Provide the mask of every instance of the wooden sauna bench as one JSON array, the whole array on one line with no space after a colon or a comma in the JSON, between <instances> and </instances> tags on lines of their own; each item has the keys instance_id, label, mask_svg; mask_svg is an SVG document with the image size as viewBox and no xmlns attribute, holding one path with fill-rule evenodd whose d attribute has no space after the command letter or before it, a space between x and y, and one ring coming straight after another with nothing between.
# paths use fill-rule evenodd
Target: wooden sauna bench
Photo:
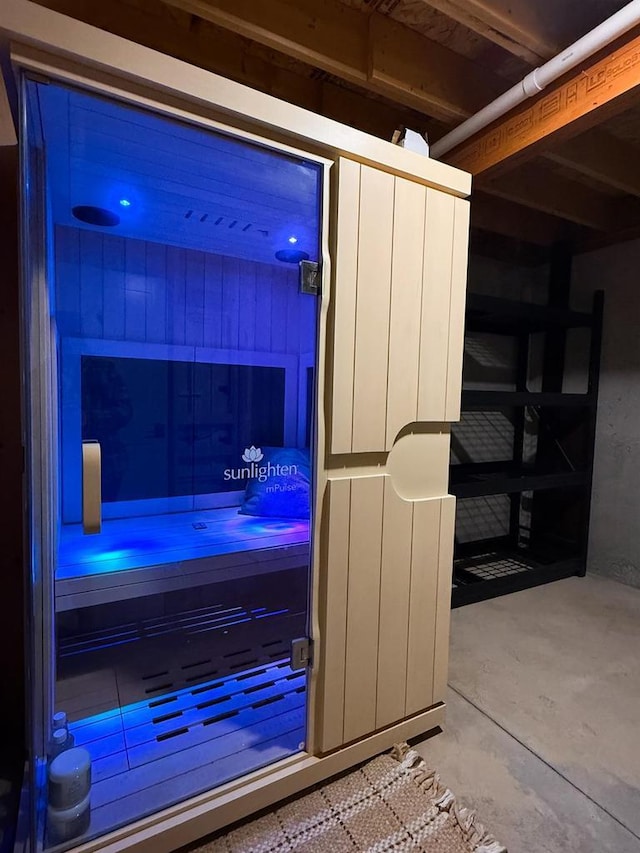
<instances>
[{"instance_id":1,"label":"wooden sauna bench","mask_svg":"<svg viewBox=\"0 0 640 853\"><path fill-rule=\"evenodd\" d=\"M309 520L241 516L235 506L223 508L145 517L108 520L103 522L101 534L84 536L81 524L63 526L60 532L58 565L55 588L57 612L155 594L308 565L309 555Z\"/></svg>"}]
</instances>

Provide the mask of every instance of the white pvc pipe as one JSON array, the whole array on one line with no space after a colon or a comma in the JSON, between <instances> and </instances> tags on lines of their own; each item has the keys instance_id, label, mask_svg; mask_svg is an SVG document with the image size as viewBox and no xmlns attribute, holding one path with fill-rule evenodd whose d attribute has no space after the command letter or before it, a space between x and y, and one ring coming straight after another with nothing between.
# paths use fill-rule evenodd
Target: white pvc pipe
<instances>
[{"instance_id":1,"label":"white pvc pipe","mask_svg":"<svg viewBox=\"0 0 640 853\"><path fill-rule=\"evenodd\" d=\"M536 95L552 82L601 49L640 23L640 0L633 0L624 7L549 61L531 72L521 81L471 117L431 146L430 156L434 158L440 157L496 120L527 99Z\"/></svg>"}]
</instances>

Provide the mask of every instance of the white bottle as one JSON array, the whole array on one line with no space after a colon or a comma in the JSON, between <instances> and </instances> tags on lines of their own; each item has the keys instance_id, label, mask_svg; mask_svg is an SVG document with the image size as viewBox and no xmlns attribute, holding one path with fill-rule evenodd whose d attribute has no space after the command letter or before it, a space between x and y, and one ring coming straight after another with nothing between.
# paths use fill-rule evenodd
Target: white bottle
<instances>
[{"instance_id":1,"label":"white bottle","mask_svg":"<svg viewBox=\"0 0 640 853\"><path fill-rule=\"evenodd\" d=\"M69 841L82 835L88 831L90 823L90 798L88 794L81 802L68 809L56 809L49 806L47 810L47 831L48 841L51 846Z\"/></svg>"},{"instance_id":2,"label":"white bottle","mask_svg":"<svg viewBox=\"0 0 640 853\"><path fill-rule=\"evenodd\" d=\"M53 730L63 728L68 730L68 722L67 715L65 711L58 711L53 715L52 722L52 726Z\"/></svg>"},{"instance_id":3,"label":"white bottle","mask_svg":"<svg viewBox=\"0 0 640 853\"><path fill-rule=\"evenodd\" d=\"M91 758L88 751L80 747L76 747L63 751L50 762L48 774L48 800L49 806L55 809L70 809L86 798L90 791L91 783Z\"/></svg>"},{"instance_id":4,"label":"white bottle","mask_svg":"<svg viewBox=\"0 0 640 853\"><path fill-rule=\"evenodd\" d=\"M68 749L71 745L69 741L69 734L67 730L63 728L58 728L53 731L50 745L49 756L50 763L53 760L64 751Z\"/></svg>"},{"instance_id":5,"label":"white bottle","mask_svg":"<svg viewBox=\"0 0 640 853\"><path fill-rule=\"evenodd\" d=\"M91 758L88 751L79 746L61 751L50 763L48 771L48 789L47 832L49 843L53 845L65 842L84 834L89 829L90 819Z\"/></svg>"},{"instance_id":6,"label":"white bottle","mask_svg":"<svg viewBox=\"0 0 640 853\"><path fill-rule=\"evenodd\" d=\"M69 728L67 715L65 711L58 711L53 715L52 722L52 727L53 731L63 729L67 732L68 738L65 744L65 748L72 748L75 744L75 740L74 735L70 732Z\"/></svg>"}]
</instances>

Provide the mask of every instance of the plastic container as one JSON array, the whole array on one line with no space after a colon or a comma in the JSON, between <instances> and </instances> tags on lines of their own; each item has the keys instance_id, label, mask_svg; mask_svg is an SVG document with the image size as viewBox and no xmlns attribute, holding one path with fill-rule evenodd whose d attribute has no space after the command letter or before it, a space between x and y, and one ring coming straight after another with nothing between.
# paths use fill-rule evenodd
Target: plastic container
<instances>
[{"instance_id":1,"label":"plastic container","mask_svg":"<svg viewBox=\"0 0 640 853\"><path fill-rule=\"evenodd\" d=\"M52 722L52 727L54 730L59 729L68 729L68 722L67 715L65 711L58 711L53 715Z\"/></svg>"},{"instance_id":2,"label":"plastic container","mask_svg":"<svg viewBox=\"0 0 640 853\"><path fill-rule=\"evenodd\" d=\"M59 730L63 730L67 732L67 737L66 741L58 746L56 746L54 737L52 737L52 747L50 750L50 756L54 756L64 749L72 748L75 744L75 740L74 736L69 729L67 715L65 711L58 711L53 715L52 722L52 726L54 734Z\"/></svg>"},{"instance_id":3,"label":"plastic container","mask_svg":"<svg viewBox=\"0 0 640 853\"><path fill-rule=\"evenodd\" d=\"M49 761L52 761L64 751L70 748L71 744L68 731L64 728L60 728L53 731L49 751Z\"/></svg>"},{"instance_id":4,"label":"plastic container","mask_svg":"<svg viewBox=\"0 0 640 853\"><path fill-rule=\"evenodd\" d=\"M57 809L49 805L47 812L47 833L49 845L54 845L69 841L82 835L88 831L90 823L90 796L88 793L85 798L71 808L65 809Z\"/></svg>"},{"instance_id":5,"label":"plastic container","mask_svg":"<svg viewBox=\"0 0 640 853\"><path fill-rule=\"evenodd\" d=\"M63 751L50 762L48 774L48 803L51 808L65 810L72 809L89 795L91 784L91 757L87 750L80 747L75 747Z\"/></svg>"}]
</instances>

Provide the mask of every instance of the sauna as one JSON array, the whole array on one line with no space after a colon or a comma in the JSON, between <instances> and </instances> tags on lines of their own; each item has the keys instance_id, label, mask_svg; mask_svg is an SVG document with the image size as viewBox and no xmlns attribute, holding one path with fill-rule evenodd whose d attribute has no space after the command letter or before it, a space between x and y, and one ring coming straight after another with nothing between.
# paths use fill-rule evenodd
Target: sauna
<instances>
[{"instance_id":1,"label":"sauna","mask_svg":"<svg viewBox=\"0 0 640 853\"><path fill-rule=\"evenodd\" d=\"M0 29L12 40L8 66L20 103L13 120L21 155L25 428L29 497L25 523L28 542L31 755L26 775L33 849L170 850L332 775L405 739L425 734L444 722L455 498L448 495L449 427L459 417L470 178L461 172L20 0L10 0L0 15ZM72 833L58 832L49 776L61 726L91 762L90 810Z\"/></svg>"}]
</instances>

